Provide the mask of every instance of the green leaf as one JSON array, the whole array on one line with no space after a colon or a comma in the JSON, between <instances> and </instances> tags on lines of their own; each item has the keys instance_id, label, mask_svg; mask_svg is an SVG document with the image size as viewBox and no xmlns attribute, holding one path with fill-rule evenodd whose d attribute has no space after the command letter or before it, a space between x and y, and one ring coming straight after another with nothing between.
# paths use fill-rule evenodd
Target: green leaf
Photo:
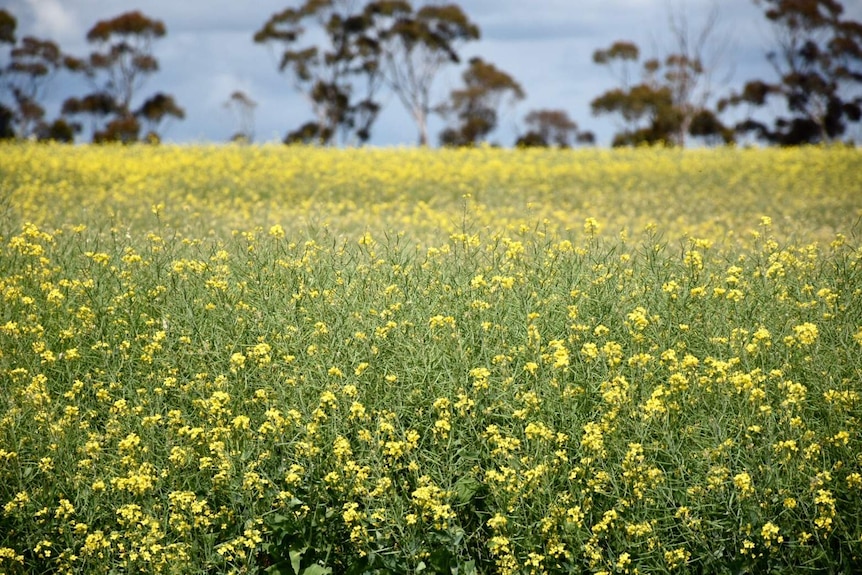
<instances>
[{"instance_id":1,"label":"green leaf","mask_svg":"<svg viewBox=\"0 0 862 575\"><path fill-rule=\"evenodd\" d=\"M267 575L295 575L288 564L286 562L282 561L266 568L264 571Z\"/></svg>"},{"instance_id":2,"label":"green leaf","mask_svg":"<svg viewBox=\"0 0 862 575\"><path fill-rule=\"evenodd\" d=\"M290 525L291 521L291 518L285 515L281 514L273 514L268 520L269 525L275 528Z\"/></svg>"},{"instance_id":3,"label":"green leaf","mask_svg":"<svg viewBox=\"0 0 862 575\"><path fill-rule=\"evenodd\" d=\"M308 547L305 547L298 551L296 550L290 550L289 554L291 565L295 574L300 575L301 563L301 558L303 554L307 551Z\"/></svg>"},{"instance_id":4,"label":"green leaf","mask_svg":"<svg viewBox=\"0 0 862 575\"><path fill-rule=\"evenodd\" d=\"M453 562L454 557L452 553L446 548L439 547L429 554L428 560L431 567L435 573L445 573L450 572L450 567Z\"/></svg>"},{"instance_id":5,"label":"green leaf","mask_svg":"<svg viewBox=\"0 0 862 575\"><path fill-rule=\"evenodd\" d=\"M331 568L322 566L316 563L306 568L302 573L302 575L329 575L333 572Z\"/></svg>"},{"instance_id":6,"label":"green leaf","mask_svg":"<svg viewBox=\"0 0 862 575\"><path fill-rule=\"evenodd\" d=\"M449 544L450 548L454 548L459 547L465 536L464 530L459 527L456 527L450 530L450 542Z\"/></svg>"},{"instance_id":7,"label":"green leaf","mask_svg":"<svg viewBox=\"0 0 862 575\"><path fill-rule=\"evenodd\" d=\"M453 489L457 501L462 504L466 503L478 492L481 487L481 483L473 476L465 475L458 479L458 481L454 484Z\"/></svg>"}]
</instances>

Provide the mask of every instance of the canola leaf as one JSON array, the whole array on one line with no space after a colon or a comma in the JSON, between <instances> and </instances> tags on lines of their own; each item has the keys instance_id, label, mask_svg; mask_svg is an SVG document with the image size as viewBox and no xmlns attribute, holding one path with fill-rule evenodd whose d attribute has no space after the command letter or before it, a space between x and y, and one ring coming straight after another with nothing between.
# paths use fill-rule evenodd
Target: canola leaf
<instances>
[{"instance_id":1,"label":"canola leaf","mask_svg":"<svg viewBox=\"0 0 862 575\"><path fill-rule=\"evenodd\" d=\"M305 547L300 550L293 550L289 551L289 555L291 564L293 571L296 575L300 575L301 571L301 560L302 556L309 548Z\"/></svg>"},{"instance_id":2,"label":"canola leaf","mask_svg":"<svg viewBox=\"0 0 862 575\"><path fill-rule=\"evenodd\" d=\"M448 549L440 547L436 549L429 555L428 559L432 570L436 573L445 573L451 571L451 567L453 562L454 556Z\"/></svg>"},{"instance_id":3,"label":"canola leaf","mask_svg":"<svg viewBox=\"0 0 862 575\"><path fill-rule=\"evenodd\" d=\"M325 567L315 563L303 570L301 575L329 575L332 573L332 569L328 567Z\"/></svg>"},{"instance_id":4,"label":"canola leaf","mask_svg":"<svg viewBox=\"0 0 862 575\"><path fill-rule=\"evenodd\" d=\"M463 476L457 480L453 487L456 499L458 503L463 504L467 503L478 492L481 487L481 483L473 476Z\"/></svg>"},{"instance_id":5,"label":"canola leaf","mask_svg":"<svg viewBox=\"0 0 862 575\"><path fill-rule=\"evenodd\" d=\"M266 568L266 569L263 571L269 575L295 575L291 568L287 563L282 561Z\"/></svg>"}]
</instances>

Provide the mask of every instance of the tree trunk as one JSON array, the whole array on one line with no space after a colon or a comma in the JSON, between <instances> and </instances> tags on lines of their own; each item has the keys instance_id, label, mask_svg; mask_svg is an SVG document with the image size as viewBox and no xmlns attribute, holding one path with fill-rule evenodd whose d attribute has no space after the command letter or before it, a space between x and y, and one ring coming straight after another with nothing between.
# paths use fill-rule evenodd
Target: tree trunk
<instances>
[{"instance_id":1,"label":"tree trunk","mask_svg":"<svg viewBox=\"0 0 862 575\"><path fill-rule=\"evenodd\" d=\"M428 141L427 114L424 110L418 109L414 109L414 116L419 132L419 141L418 143L420 147L428 147Z\"/></svg>"}]
</instances>

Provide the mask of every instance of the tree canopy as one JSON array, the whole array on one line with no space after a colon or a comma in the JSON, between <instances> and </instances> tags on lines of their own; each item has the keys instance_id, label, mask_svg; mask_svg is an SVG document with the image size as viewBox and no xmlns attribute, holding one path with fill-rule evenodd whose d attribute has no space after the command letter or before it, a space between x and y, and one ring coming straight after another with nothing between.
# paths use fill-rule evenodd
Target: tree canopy
<instances>
[{"instance_id":1,"label":"tree canopy","mask_svg":"<svg viewBox=\"0 0 862 575\"><path fill-rule=\"evenodd\" d=\"M464 146L475 145L481 141L496 128L501 106L507 101L512 104L525 98L526 94L518 82L504 71L478 57L474 57L469 62L469 67L462 73L463 87L455 89L451 92L447 103L440 107L440 112L453 122L440 135L441 144L448 146Z\"/></svg>"},{"instance_id":2,"label":"tree canopy","mask_svg":"<svg viewBox=\"0 0 862 575\"><path fill-rule=\"evenodd\" d=\"M523 147L543 147L556 146L562 148L572 147L575 143L584 144L593 144L596 136L590 131L581 131L577 123L571 119L566 111L558 109L540 109L532 111L526 115L524 120L528 130L516 140L516 146Z\"/></svg>"},{"instance_id":3,"label":"tree canopy","mask_svg":"<svg viewBox=\"0 0 862 575\"><path fill-rule=\"evenodd\" d=\"M375 99L383 79L381 68L382 49L380 33L382 22L405 10L404 2L384 1L359 4L350 0L305 0L299 8L288 8L271 16L253 36L255 43L282 45L278 68L290 76L295 86L310 102L315 119L288 133L284 141L288 143L316 141L327 144L339 137L345 143L352 138L365 143L370 137L372 127L380 110L380 103ZM323 40L307 38L313 30L321 32Z\"/></svg>"},{"instance_id":4,"label":"tree canopy","mask_svg":"<svg viewBox=\"0 0 862 575\"><path fill-rule=\"evenodd\" d=\"M689 25L683 8L679 13L670 9L670 36L673 46L666 55L647 59L641 63L641 50L636 44L623 40L615 42L605 49L596 50L593 54L594 63L611 69L620 85L607 91L591 101L593 115L619 115L623 121L623 127L614 135L612 145L616 146L650 144L685 146L688 137L698 137L708 143L733 142L733 131L725 126L711 105L712 87L709 80L716 64L707 62L706 52L715 29L716 19L713 13L709 14L700 31L694 34ZM639 79L635 82L633 68L640 63Z\"/></svg>"},{"instance_id":5,"label":"tree canopy","mask_svg":"<svg viewBox=\"0 0 862 575\"><path fill-rule=\"evenodd\" d=\"M63 105L63 114L70 117L85 116L90 117L93 142L133 142L141 139L142 122L148 129L143 139L153 142L159 141L158 126L169 118L181 119L185 117L185 112L170 95L158 93L141 103L139 107L133 109L133 102L149 77L159 70L158 60L153 54L153 42L168 33L163 22L149 17L138 11L131 11L106 20L96 21L85 37L95 48L81 66L75 69L87 78L92 91L84 96L68 98Z\"/></svg>"},{"instance_id":6,"label":"tree canopy","mask_svg":"<svg viewBox=\"0 0 862 575\"><path fill-rule=\"evenodd\" d=\"M844 6L836 0L755 0L764 10L773 32L772 45L766 56L775 74L774 80L752 79L739 91L722 100L720 109L746 104L750 110L763 107L773 100L783 101L784 110L772 118L756 119L751 115L735 127L740 133L750 133L767 142L785 146L834 141L845 134L849 125L862 121L862 93L858 90L862 84L862 23L843 19Z\"/></svg>"},{"instance_id":7,"label":"tree canopy","mask_svg":"<svg viewBox=\"0 0 862 575\"><path fill-rule=\"evenodd\" d=\"M593 64L610 71L616 83L588 101L591 114L617 119L611 145L668 145L684 147L694 140L710 146L731 143L739 138L784 146L857 140L862 119L862 23L851 19L840 0L752 0L769 26L764 57L768 72L730 88L715 78L727 41L716 36L719 3L715 3L699 29L689 26L685 0L667 0L667 26L657 37L666 43L647 54L631 39L620 39L592 52ZM466 58L464 48L480 40L481 30L462 6L452 0L297 0L271 15L252 35L253 41L275 52L277 68L309 105L310 116L287 129L285 143L360 145L370 141L384 107L393 101L401 105L415 126L419 146L429 145L434 118L443 123L438 142L446 146L470 146L493 139L505 110L527 99L523 84L474 47ZM71 142L83 133L96 142L157 142L171 123L187 117L176 96L162 90L142 92L161 69L153 46L169 34L164 22L135 9L95 22L84 35L92 51L84 56L69 55L54 40L22 34L13 11L0 7L0 139L50 139ZM581 102L562 101L531 109L522 119L515 146L566 146L595 143L595 135L569 115ZM241 90L226 91L224 105L239 123L230 140L252 142L256 103ZM73 74L84 80L89 89L57 99L52 89L82 84L57 81ZM441 76L449 82L460 77L460 84L435 92Z\"/></svg>"},{"instance_id":8,"label":"tree canopy","mask_svg":"<svg viewBox=\"0 0 862 575\"><path fill-rule=\"evenodd\" d=\"M462 43L478 39L480 35L479 27L472 23L460 7L454 4L441 5L426 5L417 10L412 8L404 11L384 35L385 74L390 86L416 123L419 133L419 145L424 146L428 144L428 118L432 111L431 94L432 85L443 65L460 63L458 49Z\"/></svg>"},{"instance_id":9,"label":"tree canopy","mask_svg":"<svg viewBox=\"0 0 862 575\"><path fill-rule=\"evenodd\" d=\"M0 9L0 44L9 44L8 58L4 65L0 66L0 95L5 96L0 102L0 139L19 138L57 139L70 142L74 137L75 126L59 118L50 123L46 119L46 111L42 103L54 78L62 70L78 70L82 65L81 61L64 53L54 41L28 36L18 39L15 34L18 22L12 14Z\"/></svg>"}]
</instances>

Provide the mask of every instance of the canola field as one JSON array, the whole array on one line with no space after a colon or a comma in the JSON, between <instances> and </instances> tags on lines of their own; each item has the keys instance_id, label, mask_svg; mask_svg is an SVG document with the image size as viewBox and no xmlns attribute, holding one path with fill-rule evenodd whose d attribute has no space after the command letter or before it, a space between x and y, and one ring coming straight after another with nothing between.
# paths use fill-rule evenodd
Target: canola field
<instances>
[{"instance_id":1,"label":"canola field","mask_svg":"<svg viewBox=\"0 0 862 575\"><path fill-rule=\"evenodd\" d=\"M773 150L503 150L327 149L262 146L63 147L0 145L0 573L271 573L314 575L350 573L850 573L862 566L862 153L848 148Z\"/></svg>"}]
</instances>

